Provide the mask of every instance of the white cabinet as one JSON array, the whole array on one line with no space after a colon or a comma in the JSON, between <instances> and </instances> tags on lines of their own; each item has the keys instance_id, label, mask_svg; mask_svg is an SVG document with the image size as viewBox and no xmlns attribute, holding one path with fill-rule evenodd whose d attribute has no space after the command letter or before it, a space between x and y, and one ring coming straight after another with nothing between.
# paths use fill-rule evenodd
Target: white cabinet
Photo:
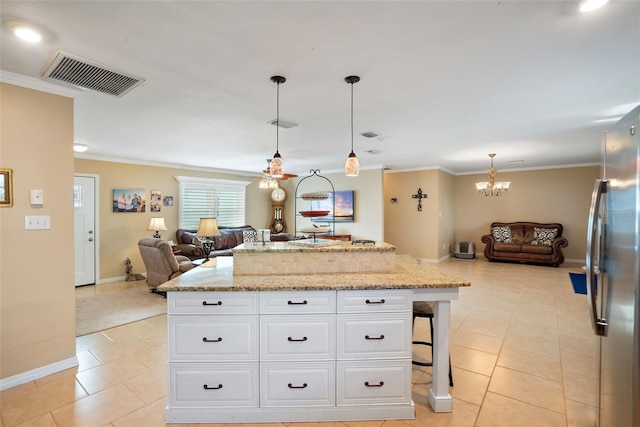
<instances>
[{"instance_id":1,"label":"white cabinet","mask_svg":"<svg viewBox=\"0 0 640 427\"><path fill-rule=\"evenodd\" d=\"M169 400L166 412L166 422L195 423L301 422L380 419L414 419L415 410L411 397L411 326L412 290L330 291L197 292L168 292L169 351Z\"/></svg>"}]
</instances>

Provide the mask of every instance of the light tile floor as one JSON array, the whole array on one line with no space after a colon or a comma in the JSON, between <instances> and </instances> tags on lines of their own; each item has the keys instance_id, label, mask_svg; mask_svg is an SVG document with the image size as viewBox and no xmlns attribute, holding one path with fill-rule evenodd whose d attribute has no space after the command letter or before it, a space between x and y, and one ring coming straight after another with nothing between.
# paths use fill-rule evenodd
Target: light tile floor
<instances>
[{"instance_id":1,"label":"light tile floor","mask_svg":"<svg viewBox=\"0 0 640 427\"><path fill-rule=\"evenodd\" d=\"M574 295L567 272L579 272L581 266L566 264L559 268L510 264L452 260L438 264L436 268L470 280L473 286L461 290L459 300L452 303L451 328L451 356L455 386L450 389L454 400L453 413L433 413L426 401L426 394L431 384L431 368L413 367L413 397L416 407L416 420L333 423L308 423L326 427L394 427L423 426L480 427L593 426L597 406L596 357L597 340L591 331L585 295ZM164 409L167 397L167 358L166 315L152 318L77 338L78 367L0 392L0 426L97 426L164 426ZM429 333L426 319L417 319L416 336L423 339Z\"/></svg>"}]
</instances>

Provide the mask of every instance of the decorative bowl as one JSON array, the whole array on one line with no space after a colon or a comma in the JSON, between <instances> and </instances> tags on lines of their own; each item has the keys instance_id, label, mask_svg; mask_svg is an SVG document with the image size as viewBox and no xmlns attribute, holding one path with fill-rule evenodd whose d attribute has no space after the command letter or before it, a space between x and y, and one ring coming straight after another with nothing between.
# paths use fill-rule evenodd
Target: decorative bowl
<instances>
[{"instance_id":1,"label":"decorative bowl","mask_svg":"<svg viewBox=\"0 0 640 427\"><path fill-rule=\"evenodd\" d=\"M329 227L324 226L320 227L307 227L300 229L301 232L306 233L318 233L323 234L328 232L332 229Z\"/></svg>"},{"instance_id":2,"label":"decorative bowl","mask_svg":"<svg viewBox=\"0 0 640 427\"><path fill-rule=\"evenodd\" d=\"M299 196L304 200L325 200L329 197L329 193L316 192L314 193L304 193Z\"/></svg>"},{"instance_id":3,"label":"decorative bowl","mask_svg":"<svg viewBox=\"0 0 640 427\"><path fill-rule=\"evenodd\" d=\"M299 211L300 215L304 217L319 217L326 216L328 215L330 211L328 210L313 210L311 211Z\"/></svg>"}]
</instances>

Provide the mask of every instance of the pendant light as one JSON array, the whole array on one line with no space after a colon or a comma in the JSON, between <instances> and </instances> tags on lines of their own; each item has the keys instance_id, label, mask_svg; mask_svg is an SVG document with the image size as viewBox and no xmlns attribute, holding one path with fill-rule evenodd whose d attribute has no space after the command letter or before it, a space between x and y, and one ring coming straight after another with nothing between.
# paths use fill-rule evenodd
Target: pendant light
<instances>
[{"instance_id":1,"label":"pendant light","mask_svg":"<svg viewBox=\"0 0 640 427\"><path fill-rule=\"evenodd\" d=\"M275 127L276 125L276 151L270 163L270 173L271 177L276 178L280 178L284 176L284 171L282 159L280 154L278 150L279 146L279 129L280 125L279 120L279 85L286 82L286 78L281 76L272 76L271 81L277 84L277 113Z\"/></svg>"},{"instance_id":2,"label":"pendant light","mask_svg":"<svg viewBox=\"0 0 640 427\"><path fill-rule=\"evenodd\" d=\"M360 77L356 76L349 76L345 78L345 82L351 85L351 151L345 164L345 172L346 176L358 176L359 172L359 162L353 150L353 84L359 82Z\"/></svg>"}]
</instances>

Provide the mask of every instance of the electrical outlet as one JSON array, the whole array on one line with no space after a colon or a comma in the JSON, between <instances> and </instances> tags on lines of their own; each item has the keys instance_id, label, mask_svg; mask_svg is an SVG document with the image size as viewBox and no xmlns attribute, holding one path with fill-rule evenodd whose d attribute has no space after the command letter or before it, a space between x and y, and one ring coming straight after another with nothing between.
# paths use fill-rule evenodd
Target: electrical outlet
<instances>
[{"instance_id":1,"label":"electrical outlet","mask_svg":"<svg viewBox=\"0 0 640 427\"><path fill-rule=\"evenodd\" d=\"M50 229L51 220L49 215L43 215L39 216L25 216L25 230L43 230Z\"/></svg>"}]
</instances>

